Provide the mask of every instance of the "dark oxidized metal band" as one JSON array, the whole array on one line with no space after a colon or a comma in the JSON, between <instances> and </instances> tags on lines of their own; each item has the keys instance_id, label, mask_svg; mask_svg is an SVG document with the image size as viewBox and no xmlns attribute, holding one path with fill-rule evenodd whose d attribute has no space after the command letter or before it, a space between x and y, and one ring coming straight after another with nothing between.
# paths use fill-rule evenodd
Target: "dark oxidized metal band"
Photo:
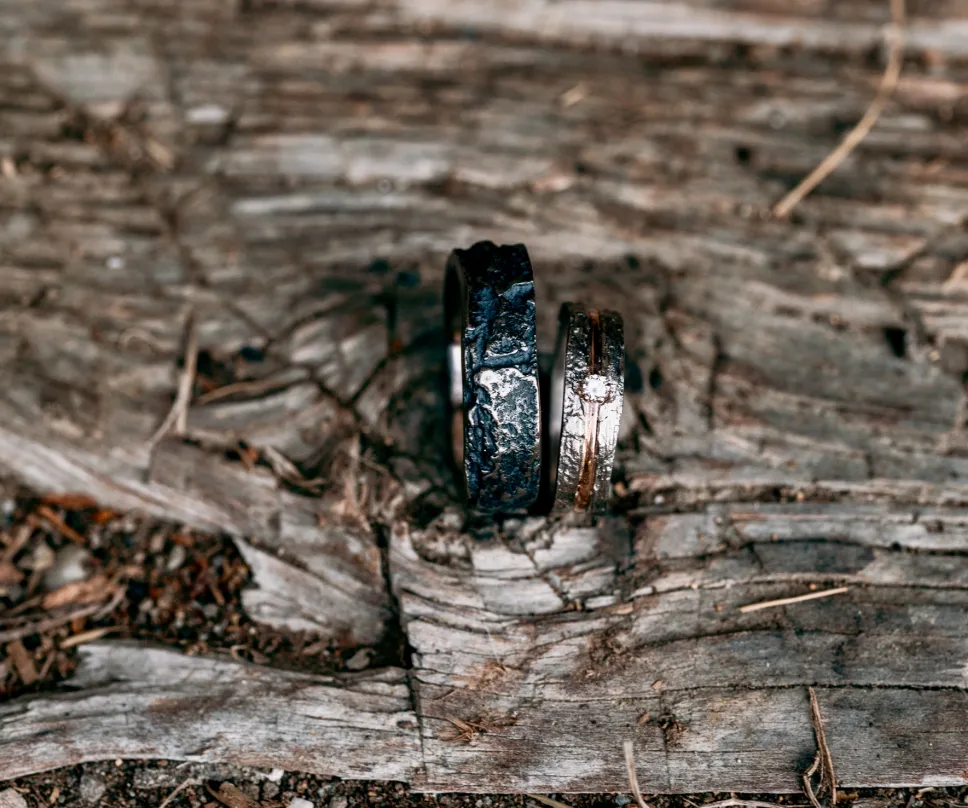
<instances>
[{"instance_id":1,"label":"dark oxidized metal band","mask_svg":"<svg viewBox=\"0 0 968 808\"><path fill-rule=\"evenodd\" d=\"M497 246L490 242L480 242L465 250L454 250L449 259L445 284L445 325L452 339L449 350L450 396L454 420L463 429L455 430L455 456L464 470L468 504L476 510L490 512L513 512L528 508L538 496L540 477L540 421L538 368L533 271L524 245Z\"/></svg>"},{"instance_id":2,"label":"dark oxidized metal band","mask_svg":"<svg viewBox=\"0 0 968 808\"><path fill-rule=\"evenodd\" d=\"M624 391L624 329L621 316L614 312L596 310L567 302L560 311L558 346L551 386L550 428L552 472L553 508L556 512L573 511L596 512L607 508L611 491L611 475L621 420Z\"/></svg>"}]
</instances>

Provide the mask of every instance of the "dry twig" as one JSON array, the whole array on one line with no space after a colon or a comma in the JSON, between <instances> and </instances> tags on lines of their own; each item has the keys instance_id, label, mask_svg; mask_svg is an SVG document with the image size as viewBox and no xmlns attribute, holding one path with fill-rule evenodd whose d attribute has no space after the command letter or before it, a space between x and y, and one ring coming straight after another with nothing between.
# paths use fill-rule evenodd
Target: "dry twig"
<instances>
[{"instance_id":1,"label":"dry twig","mask_svg":"<svg viewBox=\"0 0 968 808\"><path fill-rule=\"evenodd\" d=\"M769 608L788 605L832 596L845 593L850 589L845 586L835 588L816 592L812 592L802 595L760 602L739 607L740 613L747 613Z\"/></svg>"},{"instance_id":2,"label":"dry twig","mask_svg":"<svg viewBox=\"0 0 968 808\"><path fill-rule=\"evenodd\" d=\"M10 562L0 559L0 587L16 584L23 580L24 575L15 565Z\"/></svg>"},{"instance_id":3,"label":"dry twig","mask_svg":"<svg viewBox=\"0 0 968 808\"><path fill-rule=\"evenodd\" d=\"M126 597L126 587L122 585L116 585L122 580L119 578L113 581L114 591L110 600L98 611L93 616L96 621L102 618L114 611Z\"/></svg>"},{"instance_id":4,"label":"dry twig","mask_svg":"<svg viewBox=\"0 0 968 808\"><path fill-rule=\"evenodd\" d=\"M903 62L905 22L905 0L890 0L892 21L885 33L889 49L888 61L876 95L862 118L833 151L805 178L778 203L772 208L775 218L784 218L831 173L837 168L850 153L869 133L884 109L898 82Z\"/></svg>"},{"instance_id":5,"label":"dry twig","mask_svg":"<svg viewBox=\"0 0 968 808\"><path fill-rule=\"evenodd\" d=\"M32 685L40 678L32 657L23 645L19 639L16 639L5 646L5 650L8 656L11 660L21 680L26 687Z\"/></svg>"},{"instance_id":6,"label":"dry twig","mask_svg":"<svg viewBox=\"0 0 968 808\"><path fill-rule=\"evenodd\" d=\"M58 644L61 649L66 649L97 640L109 633L118 630L119 626L108 626L110 627L95 628L69 637Z\"/></svg>"},{"instance_id":7,"label":"dry twig","mask_svg":"<svg viewBox=\"0 0 968 808\"><path fill-rule=\"evenodd\" d=\"M187 419L197 368L198 342L195 315L193 310L189 314L186 326L187 335L183 370L180 377L175 399L166 418L150 440L151 445L155 444L171 431L176 435L183 435L187 430Z\"/></svg>"},{"instance_id":8,"label":"dry twig","mask_svg":"<svg viewBox=\"0 0 968 808\"><path fill-rule=\"evenodd\" d=\"M157 808L165 808L173 802L177 795L190 785L196 784L195 778L189 777L177 786L165 799Z\"/></svg>"},{"instance_id":9,"label":"dry twig","mask_svg":"<svg viewBox=\"0 0 968 808\"><path fill-rule=\"evenodd\" d=\"M59 494L51 494L45 495L42 499L43 504L51 507L63 509L69 511L94 510L98 509L99 505L97 501L91 496L74 492Z\"/></svg>"},{"instance_id":10,"label":"dry twig","mask_svg":"<svg viewBox=\"0 0 968 808\"><path fill-rule=\"evenodd\" d=\"M624 741L624 750L625 760L630 788L639 808L650 808L643 798L640 789L637 776L634 759L634 747L632 739Z\"/></svg>"},{"instance_id":11,"label":"dry twig","mask_svg":"<svg viewBox=\"0 0 968 808\"><path fill-rule=\"evenodd\" d=\"M278 379L270 378L268 379L240 381L217 387L202 394L197 399L196 404L200 405L212 403L235 395L244 393L258 395L280 387Z\"/></svg>"},{"instance_id":12,"label":"dry twig","mask_svg":"<svg viewBox=\"0 0 968 808\"><path fill-rule=\"evenodd\" d=\"M12 532L12 537L10 542L5 548L3 552L0 556L0 561L8 562L12 562L15 556L20 552L30 539L33 533L33 525L29 523L29 518L28 523L17 526Z\"/></svg>"},{"instance_id":13,"label":"dry twig","mask_svg":"<svg viewBox=\"0 0 968 808\"><path fill-rule=\"evenodd\" d=\"M28 523L35 527L42 527L46 526L52 529L63 537L82 546L86 543L84 537L68 525L47 505L40 505L37 509L36 514L28 514L27 519Z\"/></svg>"},{"instance_id":14,"label":"dry twig","mask_svg":"<svg viewBox=\"0 0 968 808\"><path fill-rule=\"evenodd\" d=\"M43 609L51 611L70 605L97 602L103 601L105 593L110 590L111 584L106 575L99 574L85 580L70 582L44 595L41 604Z\"/></svg>"},{"instance_id":15,"label":"dry twig","mask_svg":"<svg viewBox=\"0 0 968 808\"><path fill-rule=\"evenodd\" d=\"M697 808L798 808L798 806L792 805L782 805L775 803L753 800L744 800L736 797L710 803L701 804Z\"/></svg>"},{"instance_id":16,"label":"dry twig","mask_svg":"<svg viewBox=\"0 0 968 808\"><path fill-rule=\"evenodd\" d=\"M467 743L475 739L478 735L497 732L504 728L515 725L517 718L512 714L489 714L491 715L477 716L467 720L447 715L441 717L456 728L454 732L444 733L440 735L441 740L462 742Z\"/></svg>"},{"instance_id":17,"label":"dry twig","mask_svg":"<svg viewBox=\"0 0 968 808\"><path fill-rule=\"evenodd\" d=\"M51 669L56 661L58 660L58 654L54 652L47 653L47 655L38 675L38 681L46 681Z\"/></svg>"},{"instance_id":18,"label":"dry twig","mask_svg":"<svg viewBox=\"0 0 968 808\"><path fill-rule=\"evenodd\" d=\"M527 794L528 797L544 804L552 808L572 808L567 804L543 795L535 794Z\"/></svg>"},{"instance_id":19,"label":"dry twig","mask_svg":"<svg viewBox=\"0 0 968 808\"><path fill-rule=\"evenodd\" d=\"M443 716L444 719L452 724L455 730L440 733L441 740L457 742L468 743L484 731L483 727L477 724L465 721L456 717L448 716Z\"/></svg>"},{"instance_id":20,"label":"dry twig","mask_svg":"<svg viewBox=\"0 0 968 808\"><path fill-rule=\"evenodd\" d=\"M817 698L813 687L808 687L811 709L811 717L818 749L815 757L811 765L802 776L802 780L806 794L814 808L823 808L812 785L811 779L819 771L820 783L818 791L822 794L826 790L830 795L830 806L835 807L838 799L832 757L825 736L825 732Z\"/></svg>"},{"instance_id":21,"label":"dry twig","mask_svg":"<svg viewBox=\"0 0 968 808\"><path fill-rule=\"evenodd\" d=\"M6 642L42 633L69 623L76 619L85 618L97 613L103 608L100 603L87 605L83 607L61 615L40 620L9 629L0 632L0 642Z\"/></svg>"}]
</instances>

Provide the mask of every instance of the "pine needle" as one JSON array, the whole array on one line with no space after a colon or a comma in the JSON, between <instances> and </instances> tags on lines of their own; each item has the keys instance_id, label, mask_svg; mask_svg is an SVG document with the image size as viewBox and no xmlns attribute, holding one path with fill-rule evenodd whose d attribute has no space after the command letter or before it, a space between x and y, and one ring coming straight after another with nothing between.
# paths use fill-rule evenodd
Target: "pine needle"
<instances>
[{"instance_id":1,"label":"pine needle","mask_svg":"<svg viewBox=\"0 0 968 808\"><path fill-rule=\"evenodd\" d=\"M869 133L882 113L898 83L903 61L906 16L904 0L890 0L892 21L885 31L889 51L887 64L876 95L862 118L833 151L805 178L778 203L773 208L773 215L779 219L786 218L794 208L843 162L850 153Z\"/></svg>"},{"instance_id":2,"label":"pine needle","mask_svg":"<svg viewBox=\"0 0 968 808\"><path fill-rule=\"evenodd\" d=\"M650 808L649 804L643 799L638 782L634 759L634 747L632 739L624 741L624 753L630 788L639 808Z\"/></svg>"}]
</instances>

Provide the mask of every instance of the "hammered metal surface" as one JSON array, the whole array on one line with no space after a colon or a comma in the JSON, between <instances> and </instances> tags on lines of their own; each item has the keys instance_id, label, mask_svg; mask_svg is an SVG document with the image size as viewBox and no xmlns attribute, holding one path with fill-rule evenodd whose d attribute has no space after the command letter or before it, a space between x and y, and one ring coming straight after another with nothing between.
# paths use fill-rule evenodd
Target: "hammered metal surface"
<instances>
[{"instance_id":1,"label":"hammered metal surface","mask_svg":"<svg viewBox=\"0 0 968 808\"><path fill-rule=\"evenodd\" d=\"M497 246L490 242L479 242L467 250L455 250L449 257L445 290L447 327L454 334L455 323L460 335L463 400L463 463L468 504L474 509L487 512L513 512L528 508L538 496L540 478L541 436L534 286L530 262L524 245Z\"/></svg>"},{"instance_id":2,"label":"hammered metal surface","mask_svg":"<svg viewBox=\"0 0 968 808\"><path fill-rule=\"evenodd\" d=\"M602 511L607 507L611 492L611 475L621 419L624 393L624 329L621 316L611 311L596 311L574 304L564 304L559 317L558 354L552 381L551 429L554 496L554 511Z\"/></svg>"}]
</instances>

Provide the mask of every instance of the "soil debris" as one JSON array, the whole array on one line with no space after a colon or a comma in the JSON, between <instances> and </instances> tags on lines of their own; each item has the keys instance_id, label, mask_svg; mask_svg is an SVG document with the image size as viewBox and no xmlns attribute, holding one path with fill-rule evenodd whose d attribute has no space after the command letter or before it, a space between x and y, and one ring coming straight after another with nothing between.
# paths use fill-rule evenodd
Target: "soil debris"
<instances>
[{"instance_id":1,"label":"soil debris","mask_svg":"<svg viewBox=\"0 0 968 808\"><path fill-rule=\"evenodd\" d=\"M74 671L76 647L102 638L139 639L175 647L191 654L224 654L249 662L323 673L329 673L380 660L384 650L341 648L328 639L273 629L252 621L243 610L241 595L251 575L230 537L200 533L102 509L87 497L71 496L37 499L26 497L12 500L7 527L0 532L0 699L54 687Z\"/></svg>"}]
</instances>

